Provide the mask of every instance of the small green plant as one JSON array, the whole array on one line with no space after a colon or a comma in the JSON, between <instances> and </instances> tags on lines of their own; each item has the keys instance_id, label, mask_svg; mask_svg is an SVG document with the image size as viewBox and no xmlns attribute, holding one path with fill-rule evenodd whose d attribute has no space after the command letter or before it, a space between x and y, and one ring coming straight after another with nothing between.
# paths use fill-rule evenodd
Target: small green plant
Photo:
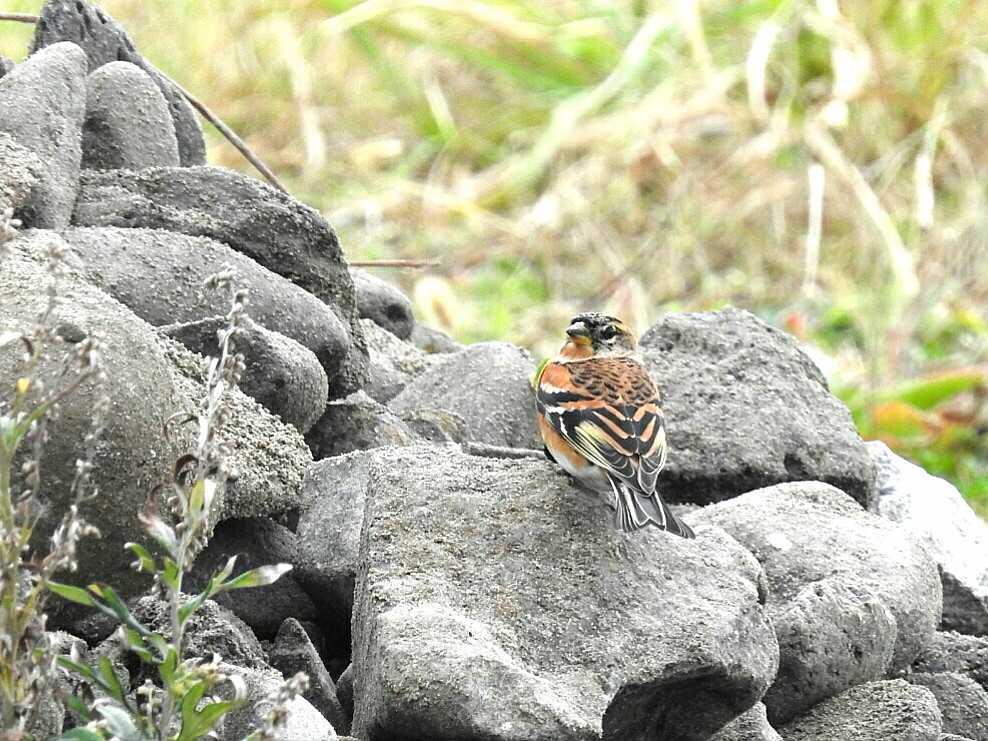
<instances>
[{"instance_id":1,"label":"small green plant","mask_svg":"<svg viewBox=\"0 0 988 741\"><path fill-rule=\"evenodd\" d=\"M209 359L205 396L198 414L173 417L168 424L197 423L197 451L177 460L166 505L175 519L172 526L159 513L159 492L153 492L139 522L163 552L158 558L140 543L127 543L137 571L152 575L168 606L170 618L167 632L156 632L137 620L117 593L107 584L91 584L85 588L52 582L47 587L67 600L104 612L120 621L119 637L130 651L156 670L160 685L147 680L132 697L120 682L108 658L103 657L95 667L84 664L77 655L58 658L62 667L84 680L97 696L89 702L69 697L69 705L86 723L61 737L78 741L94 741L117 738L138 741L190 741L208 736L226 714L244 700L243 679L222 671L219 655L209 660L185 656L185 630L191 618L206 600L224 591L271 584L292 567L286 564L263 566L232 578L236 557L230 559L199 594L189 597L182 594L183 578L211 533L211 519L221 501L228 471L229 450L220 433L228 410L226 395L237 383L244 368L242 357L234 352L234 340L244 319L246 294L232 287L229 272L208 278L206 287L230 289L232 301L226 328L219 333L220 357ZM280 688L265 726L248 737L253 741L274 738L273 731L284 720L287 703L305 689L307 678L299 673ZM215 696L223 683L233 687L228 700Z\"/></svg>"},{"instance_id":2,"label":"small green plant","mask_svg":"<svg viewBox=\"0 0 988 741\"><path fill-rule=\"evenodd\" d=\"M60 243L54 239L49 246L48 263L49 281L46 307L29 332L0 329L0 351L21 351L12 381L12 396L0 398L0 737L17 739L28 737L35 723L41 699L51 687L58 671L45 629L44 606L56 572L73 571L76 567L76 548L80 537L98 532L80 517L80 504L96 494L91 482L92 460L109 404L100 391L105 377L100 364L100 344L93 336L74 344L59 364L51 355L53 349L66 346L54 330L53 314L58 304L57 283L65 260ZM41 456L47 437L48 424L58 415L61 403L88 380L96 384L90 424L71 486L74 501L51 536L48 555L31 552L31 540L42 513L41 488ZM0 263L6 256L6 244L14 238L16 224L9 209L0 213ZM42 371L58 367L54 375Z\"/></svg>"}]
</instances>

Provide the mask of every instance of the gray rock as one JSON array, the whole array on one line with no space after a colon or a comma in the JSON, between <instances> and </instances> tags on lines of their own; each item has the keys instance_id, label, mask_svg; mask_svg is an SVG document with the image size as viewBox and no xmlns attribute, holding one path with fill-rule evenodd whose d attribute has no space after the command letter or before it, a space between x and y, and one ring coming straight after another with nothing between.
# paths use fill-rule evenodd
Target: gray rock
<instances>
[{"instance_id":1,"label":"gray rock","mask_svg":"<svg viewBox=\"0 0 988 741\"><path fill-rule=\"evenodd\" d=\"M792 602L806 585L830 577L845 579L848 584L869 589L891 610L898 628L892 668L906 668L934 637L941 614L941 589L937 569L927 552L897 525L861 509L850 497L825 483L805 482L776 485L701 509L689 517L691 524L709 523L720 526L751 551L764 566L771 586L769 601L774 607Z\"/></svg>"},{"instance_id":2,"label":"gray rock","mask_svg":"<svg viewBox=\"0 0 988 741\"><path fill-rule=\"evenodd\" d=\"M220 741L241 741L261 726L274 705L270 699L284 682L282 675L274 669L253 669L227 665L221 668L226 672L239 674L245 682L247 693L244 703L230 712L226 717ZM285 724L276 731L273 741L335 741L339 738L329 721L310 703L302 697L297 697L288 704Z\"/></svg>"},{"instance_id":3,"label":"gray rock","mask_svg":"<svg viewBox=\"0 0 988 741\"><path fill-rule=\"evenodd\" d=\"M400 339L369 319L362 319L361 324L367 341L369 362L368 373L368 381L364 389L369 396L382 404L386 403L399 394L407 384L428 370L444 362L445 356L430 357L413 345Z\"/></svg>"},{"instance_id":4,"label":"gray rock","mask_svg":"<svg viewBox=\"0 0 988 741\"><path fill-rule=\"evenodd\" d=\"M530 379L535 369L534 361L526 351L507 343L491 342L473 345L456 354L449 355L443 363L427 371L406 386L402 392L388 403L389 408L402 416L415 410L436 409L457 414L466 421L467 431L471 441L509 447L542 449L542 442L537 431L535 405Z\"/></svg>"},{"instance_id":5,"label":"gray rock","mask_svg":"<svg viewBox=\"0 0 988 741\"><path fill-rule=\"evenodd\" d=\"M106 226L158 228L191 235L209 237L226 244L295 283L333 308L349 334L350 348L337 358L338 367L327 373L335 390L334 397L343 396L360 388L366 379L367 354L355 303L353 285L335 232L317 211L262 182L233 171L214 167L153 168L140 171L83 171L73 222L81 226Z\"/></svg>"},{"instance_id":6,"label":"gray rock","mask_svg":"<svg viewBox=\"0 0 988 741\"><path fill-rule=\"evenodd\" d=\"M12 71L16 64L9 58L1 54L0 55L0 78L4 77L7 74Z\"/></svg>"},{"instance_id":7,"label":"gray rock","mask_svg":"<svg viewBox=\"0 0 988 741\"><path fill-rule=\"evenodd\" d=\"M189 574L188 583L191 590L201 591L213 575L222 568L230 557L238 555L234 575L261 566L282 563L294 564L299 560L297 536L286 528L266 518L249 518L240 520L229 520L218 524L209 543L197 559L193 571ZM309 621L317 618L317 611L312 601L288 572L273 584L255 588L221 593L215 599L218 604L230 610L250 627L257 636L266 639L273 638L285 620L292 618Z\"/></svg>"},{"instance_id":8,"label":"gray rock","mask_svg":"<svg viewBox=\"0 0 988 741\"><path fill-rule=\"evenodd\" d=\"M944 733L939 736L939 741L974 741L966 737L964 737L953 734Z\"/></svg>"},{"instance_id":9,"label":"gray rock","mask_svg":"<svg viewBox=\"0 0 988 741\"><path fill-rule=\"evenodd\" d=\"M855 685L884 678L890 668L897 635L896 619L875 594L866 588L855 587L839 576L809 584L772 616L780 648L780 666L775 681L763 700L773 725L778 726L821 701Z\"/></svg>"},{"instance_id":10,"label":"gray rock","mask_svg":"<svg viewBox=\"0 0 988 741\"><path fill-rule=\"evenodd\" d=\"M933 695L923 688L912 686L900 679L888 681L874 682L856 686L837 696L824 701L808 712L779 729L785 741L820 741L826 740L855 741L938 741L941 730L941 715Z\"/></svg>"},{"instance_id":11,"label":"gray rock","mask_svg":"<svg viewBox=\"0 0 988 741\"><path fill-rule=\"evenodd\" d=\"M412 439L412 433L405 423L392 412L369 397L362 390L342 400L336 400L326 405L324 413L306 437L314 458L318 460L360 450L386 446L397 446L409 444Z\"/></svg>"},{"instance_id":12,"label":"gray rock","mask_svg":"<svg viewBox=\"0 0 988 741\"><path fill-rule=\"evenodd\" d=\"M30 199L18 209L18 215L26 226L57 228L69 224L78 186L81 156L81 130L86 106L86 58L82 50L73 43L60 43L30 57L0 79L0 132L7 132L22 146L34 153L45 168L44 176L32 190Z\"/></svg>"},{"instance_id":13,"label":"gray rock","mask_svg":"<svg viewBox=\"0 0 988 741\"><path fill-rule=\"evenodd\" d=\"M712 736L708 741L783 741L782 737L774 729L769 723L766 714L766 707L761 703L756 703L755 705Z\"/></svg>"},{"instance_id":14,"label":"gray rock","mask_svg":"<svg viewBox=\"0 0 988 741\"><path fill-rule=\"evenodd\" d=\"M0 132L0 213L8 208L13 209L15 218L25 216L25 220L30 220L30 216L21 213L36 197L35 192L45 180L47 175L47 169L35 153L18 144L16 140L7 133Z\"/></svg>"},{"instance_id":15,"label":"gray rock","mask_svg":"<svg viewBox=\"0 0 988 741\"><path fill-rule=\"evenodd\" d=\"M89 75L86 114L82 135L82 167L92 169L140 169L157 166L179 166L179 154L174 125L167 102L154 80L139 67L129 62L119 61L103 65Z\"/></svg>"},{"instance_id":16,"label":"gray rock","mask_svg":"<svg viewBox=\"0 0 988 741\"><path fill-rule=\"evenodd\" d=\"M229 444L229 463L237 475L227 481L220 511L217 521L280 514L298 508L300 501L300 486L303 475L311 463L311 455L300 433L274 416L238 389L233 389L228 396L229 412L224 423L222 435ZM176 411L194 415L206 393L204 359L168 338L160 337L166 355L173 365L175 381L189 401Z\"/></svg>"},{"instance_id":17,"label":"gray rock","mask_svg":"<svg viewBox=\"0 0 988 741\"><path fill-rule=\"evenodd\" d=\"M342 707L348 718L352 719L354 711L353 696L353 666L351 662L340 675L336 683L337 695Z\"/></svg>"},{"instance_id":18,"label":"gray rock","mask_svg":"<svg viewBox=\"0 0 988 741\"><path fill-rule=\"evenodd\" d=\"M350 352L346 328L331 308L288 280L269 271L223 244L209 239L189 237L160 230L109 228L74 228L65 230L62 235L81 255L87 276L91 281L128 306L146 321L156 326L195 321L228 313L230 298L225 293L207 289L202 285L205 279L229 266L236 274L235 283L248 291L248 315L260 325L296 341L315 354L327 375L332 389L340 387L340 358Z\"/></svg>"},{"instance_id":19,"label":"gray rock","mask_svg":"<svg viewBox=\"0 0 988 741\"><path fill-rule=\"evenodd\" d=\"M187 403L154 330L122 305L70 273L59 280L60 301L51 320L65 340L50 347L51 359L42 365L43 377L53 383L64 359L91 330L103 339L102 359L107 376L105 391L113 402L95 459L94 484L101 494L81 507L86 519L99 527L102 536L98 544L88 539L80 543L78 582L109 582L119 591L129 595L146 586L146 578L132 571L122 546L143 534L137 520L153 487L162 479L168 466L183 452L190 439L182 434L166 437L161 433L168 418ZM69 487L75 475L75 460L82 454L82 442L90 427L91 411L100 393L88 383L62 401L60 417L51 424L43 461L42 499L47 505L34 532L34 544L47 553L48 539L73 500ZM6 245L12 249L0 268L0 328L29 331L45 308L50 277L42 263L49 244L61 243L57 233L38 230L24 232ZM20 364L21 347L8 345L0 350L0 379L11 379ZM7 400L12 388L7 381L0 385L0 394ZM48 603L53 612L62 608L60 599Z\"/></svg>"},{"instance_id":20,"label":"gray rock","mask_svg":"<svg viewBox=\"0 0 988 741\"><path fill-rule=\"evenodd\" d=\"M288 424L292 425L302 434L309 431L322 414L327 402L328 384L326 375L314 353L292 339L261 326L247 317L235 342L236 352L243 354L246 367L239 383L241 390ZM162 327L161 332L177 340L190 350L203 355L216 355L218 345L217 333L228 325L224 316Z\"/></svg>"},{"instance_id":21,"label":"gray rock","mask_svg":"<svg viewBox=\"0 0 988 741\"><path fill-rule=\"evenodd\" d=\"M943 718L943 731L957 734L968 737L974 741L988 741L988 693L972 679L962 674L952 673L939 673L933 674L920 673L909 675L908 680L912 684L924 687L932 692L936 699Z\"/></svg>"},{"instance_id":22,"label":"gray rock","mask_svg":"<svg viewBox=\"0 0 988 741\"><path fill-rule=\"evenodd\" d=\"M338 635L337 642L349 646L355 576L358 568L360 538L364 517L367 482L370 468L377 464L379 451L375 450L326 459L314 463L308 471L303 482L303 505L297 528L299 547L297 577L308 593L319 598L322 620Z\"/></svg>"},{"instance_id":23,"label":"gray rock","mask_svg":"<svg viewBox=\"0 0 988 741\"><path fill-rule=\"evenodd\" d=\"M864 505L872 493L874 474L871 462L846 407L829 393L825 378L792 338L745 311L730 309L711 313L669 315L646 332L640 341L644 360L661 390L669 440L669 461L659 481L664 495L674 500L706 503L727 499L753 489L787 481L818 480L833 484Z\"/></svg>"},{"instance_id":24,"label":"gray rock","mask_svg":"<svg viewBox=\"0 0 988 741\"><path fill-rule=\"evenodd\" d=\"M278 632L269 654L269 660L274 668L278 669L284 677L289 678L299 672L304 672L309 678L309 687L304 696L333 726L337 731L345 733L350 730L350 719L344 712L337 695L336 687L304 629L296 620L290 618L285 620Z\"/></svg>"},{"instance_id":25,"label":"gray rock","mask_svg":"<svg viewBox=\"0 0 988 741\"><path fill-rule=\"evenodd\" d=\"M613 530L607 505L575 486L546 461L475 458L424 445L361 454L377 459L366 484L367 511L360 546L353 647L355 702L354 733L367 741L403 738L458 739L668 739L704 739L758 701L776 672L777 641L760 603L763 575L754 558L717 528L702 528L694 542L649 529L629 537Z\"/></svg>"},{"instance_id":26,"label":"gray rock","mask_svg":"<svg viewBox=\"0 0 988 741\"><path fill-rule=\"evenodd\" d=\"M71 41L82 47L88 58L88 70L92 71L108 63L122 61L133 63L150 75L167 101L171 114L178 143L181 164L188 166L205 164L206 152L202 131L195 112L175 84L156 69L141 56L122 27L101 9L84 0L47 0L41 12L41 18L36 26L31 48L33 54L50 45L64 41Z\"/></svg>"},{"instance_id":27,"label":"gray rock","mask_svg":"<svg viewBox=\"0 0 988 741\"><path fill-rule=\"evenodd\" d=\"M978 517L953 485L892 453L883 442L871 442L866 445L876 466L876 496L870 507L872 511L900 524L928 549L940 568L944 603L942 629L974 634L988 633L988 523Z\"/></svg>"},{"instance_id":28,"label":"gray rock","mask_svg":"<svg viewBox=\"0 0 988 741\"><path fill-rule=\"evenodd\" d=\"M350 272L353 280L358 310L361 318L369 319L401 339L408 340L412 334L414 322L412 303L398 288L376 276L358 268L351 268Z\"/></svg>"},{"instance_id":29,"label":"gray rock","mask_svg":"<svg viewBox=\"0 0 988 741\"><path fill-rule=\"evenodd\" d=\"M462 350L464 346L454 340L445 333L437 329L415 322L409 341L416 347L426 353L433 354L454 353Z\"/></svg>"},{"instance_id":30,"label":"gray rock","mask_svg":"<svg viewBox=\"0 0 988 741\"><path fill-rule=\"evenodd\" d=\"M212 600L206 600L189 620L184 631L186 652L186 657L197 657L208 660L216 653L225 661L245 668L258 669L268 668L264 652L260 644L248 626L231 612ZM171 636L169 603L155 597L145 596L136 601L131 607L133 617L151 629L158 632L168 640ZM116 633L107 640L117 642L121 650L125 650ZM141 668L157 678L156 673L149 665ZM139 686L143 681L143 676L135 679L134 686Z\"/></svg>"},{"instance_id":31,"label":"gray rock","mask_svg":"<svg viewBox=\"0 0 988 741\"><path fill-rule=\"evenodd\" d=\"M934 673L943 672L953 672L965 674L980 684L984 689L988 690L988 637L984 636L977 637L960 634L954 631L937 633L913 665L914 671Z\"/></svg>"},{"instance_id":32,"label":"gray rock","mask_svg":"<svg viewBox=\"0 0 988 741\"><path fill-rule=\"evenodd\" d=\"M466 421L458 414L444 410L424 408L407 410L400 417L417 439L441 445L453 444L458 445L466 444L470 438Z\"/></svg>"}]
</instances>

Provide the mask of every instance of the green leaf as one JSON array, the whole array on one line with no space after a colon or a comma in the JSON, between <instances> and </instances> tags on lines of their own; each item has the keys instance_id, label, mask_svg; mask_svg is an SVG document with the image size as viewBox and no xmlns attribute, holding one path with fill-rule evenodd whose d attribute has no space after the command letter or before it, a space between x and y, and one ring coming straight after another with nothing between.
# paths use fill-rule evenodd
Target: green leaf
<instances>
[{"instance_id":1,"label":"green leaf","mask_svg":"<svg viewBox=\"0 0 988 741\"><path fill-rule=\"evenodd\" d=\"M910 381L880 394L881 401L899 401L923 410L929 410L941 403L969 391L974 391L988 387L988 371L978 368L961 368Z\"/></svg>"},{"instance_id":2,"label":"green leaf","mask_svg":"<svg viewBox=\"0 0 988 741\"><path fill-rule=\"evenodd\" d=\"M118 678L113 669L111 661L108 657L102 656L99 662L99 671L111 697L115 699L125 706L127 706L126 694L120 683Z\"/></svg>"},{"instance_id":3,"label":"green leaf","mask_svg":"<svg viewBox=\"0 0 988 741\"><path fill-rule=\"evenodd\" d=\"M89 666L75 661L65 656L59 656L57 659L58 664L63 668L82 677L95 684L100 684L100 679L96 674Z\"/></svg>"},{"instance_id":4,"label":"green leaf","mask_svg":"<svg viewBox=\"0 0 988 741\"><path fill-rule=\"evenodd\" d=\"M243 703L220 701L208 705L196 713L194 718L190 718L188 723L183 721L182 731L177 741L191 741L199 738L212 730L222 717Z\"/></svg>"},{"instance_id":5,"label":"green leaf","mask_svg":"<svg viewBox=\"0 0 988 741\"><path fill-rule=\"evenodd\" d=\"M158 663L148 649L146 640L139 632L127 626L124 626L125 635L128 647L132 651L144 662L150 664Z\"/></svg>"},{"instance_id":6,"label":"green leaf","mask_svg":"<svg viewBox=\"0 0 988 741\"><path fill-rule=\"evenodd\" d=\"M182 699L181 705L182 731L179 737L179 741L192 741L201 735L197 722L197 712L196 708L205 693L206 685L202 680L194 683Z\"/></svg>"},{"instance_id":7,"label":"green leaf","mask_svg":"<svg viewBox=\"0 0 988 741\"><path fill-rule=\"evenodd\" d=\"M171 590L176 591L179 589L179 568L175 561L170 558L165 558L163 571L160 574L162 580Z\"/></svg>"},{"instance_id":8,"label":"green leaf","mask_svg":"<svg viewBox=\"0 0 988 741\"><path fill-rule=\"evenodd\" d=\"M189 509L191 516L197 519L201 516L205 503L206 479L198 479L193 486L188 495Z\"/></svg>"},{"instance_id":9,"label":"green leaf","mask_svg":"<svg viewBox=\"0 0 988 741\"><path fill-rule=\"evenodd\" d=\"M143 545L132 542L127 542L124 547L136 555L139 572L155 574L158 569L157 564L151 554Z\"/></svg>"},{"instance_id":10,"label":"green leaf","mask_svg":"<svg viewBox=\"0 0 988 741\"><path fill-rule=\"evenodd\" d=\"M91 607L95 606L95 602L89 592L81 588L61 583L48 581L47 586L50 591L72 602L86 606Z\"/></svg>"},{"instance_id":11,"label":"green leaf","mask_svg":"<svg viewBox=\"0 0 988 741\"><path fill-rule=\"evenodd\" d=\"M87 722L93 719L93 713L90 707L81 699L74 695L68 695L65 699L66 705L82 719Z\"/></svg>"},{"instance_id":12,"label":"green leaf","mask_svg":"<svg viewBox=\"0 0 988 741\"><path fill-rule=\"evenodd\" d=\"M169 648L164 659L158 666L158 671L163 683L166 687L170 687L174 677L178 664L178 656L174 648Z\"/></svg>"},{"instance_id":13,"label":"green leaf","mask_svg":"<svg viewBox=\"0 0 988 741\"><path fill-rule=\"evenodd\" d=\"M118 706L110 704L100 704L94 709L103 717L106 722L108 730L112 733L116 740L123 741L146 741L135 725L133 720L128 712Z\"/></svg>"},{"instance_id":14,"label":"green leaf","mask_svg":"<svg viewBox=\"0 0 988 741\"><path fill-rule=\"evenodd\" d=\"M209 596L217 591L212 589L212 584L208 588L189 601L179 608L178 615L180 624L184 625L187 619L199 609Z\"/></svg>"},{"instance_id":15,"label":"green leaf","mask_svg":"<svg viewBox=\"0 0 988 741\"><path fill-rule=\"evenodd\" d=\"M293 568L290 564L281 563L274 565L267 565L245 572L234 579L224 584L218 591L222 591L270 585L276 581L283 575Z\"/></svg>"}]
</instances>

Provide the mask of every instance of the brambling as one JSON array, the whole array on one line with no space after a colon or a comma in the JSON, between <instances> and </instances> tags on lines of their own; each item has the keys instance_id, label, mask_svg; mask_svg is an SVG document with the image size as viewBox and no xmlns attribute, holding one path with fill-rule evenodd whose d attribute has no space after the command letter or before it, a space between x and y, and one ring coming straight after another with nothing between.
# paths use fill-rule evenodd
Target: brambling
<instances>
[{"instance_id":1,"label":"brambling","mask_svg":"<svg viewBox=\"0 0 988 741\"><path fill-rule=\"evenodd\" d=\"M610 497L610 505L615 511L615 527L627 533L652 525L689 539L696 536L667 506L656 491L656 481L667 455L666 435L657 387L635 354L636 338L619 319L598 313L584 313L573 318L566 332L568 338L556 357L539 368L535 380L538 423L547 456L586 487Z\"/></svg>"}]
</instances>

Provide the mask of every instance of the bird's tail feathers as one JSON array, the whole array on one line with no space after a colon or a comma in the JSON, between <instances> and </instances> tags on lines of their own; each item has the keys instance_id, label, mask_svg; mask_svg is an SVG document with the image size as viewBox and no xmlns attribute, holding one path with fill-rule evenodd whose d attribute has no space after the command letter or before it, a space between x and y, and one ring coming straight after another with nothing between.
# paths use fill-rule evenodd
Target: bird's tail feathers
<instances>
[{"instance_id":1,"label":"bird's tail feathers","mask_svg":"<svg viewBox=\"0 0 988 741\"><path fill-rule=\"evenodd\" d=\"M690 539L696 537L692 529L676 516L661 499L657 492L649 495L635 491L622 482L609 477L615 500L615 527L625 532L636 531L648 525L652 525L682 537Z\"/></svg>"}]
</instances>

